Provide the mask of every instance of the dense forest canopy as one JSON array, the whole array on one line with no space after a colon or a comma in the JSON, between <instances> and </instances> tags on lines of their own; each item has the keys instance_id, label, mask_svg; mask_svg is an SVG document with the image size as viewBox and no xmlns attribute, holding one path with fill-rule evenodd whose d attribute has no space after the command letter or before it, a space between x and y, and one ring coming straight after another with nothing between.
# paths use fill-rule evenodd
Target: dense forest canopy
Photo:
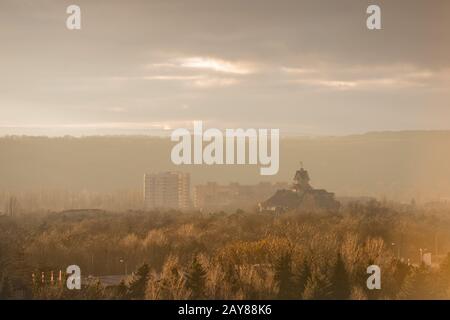
<instances>
[{"instance_id":1,"label":"dense forest canopy","mask_svg":"<svg viewBox=\"0 0 450 320\"><path fill-rule=\"evenodd\" d=\"M0 293L4 298L13 297L19 293L32 298L160 299L210 298L215 299L271 298L304 299L391 299L414 298L450 298L450 258L446 255L450 250L450 209L418 207L414 205L399 205L375 202L364 204L353 203L344 207L339 214L298 213L290 212L280 215L239 211L233 214L215 213L146 212L134 211L115 213L100 211L72 211L35 215L22 214L14 217L0 216ZM124 281L113 286L106 286L99 282L93 282L76 292L68 291L65 287L47 283L49 272L63 270L70 264L79 265L84 278L91 276L120 275ZM382 290L371 291L366 288L366 268L374 263L382 269ZM421 264L420 255L425 251L433 254L432 268ZM46 283L32 282L32 274L39 276L43 271L46 275Z\"/></svg>"}]
</instances>

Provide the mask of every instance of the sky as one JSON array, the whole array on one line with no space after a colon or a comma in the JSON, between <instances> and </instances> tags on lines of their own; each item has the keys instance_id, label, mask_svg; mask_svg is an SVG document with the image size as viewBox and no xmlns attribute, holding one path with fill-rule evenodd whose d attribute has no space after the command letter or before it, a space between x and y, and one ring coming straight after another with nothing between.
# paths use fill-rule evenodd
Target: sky
<instances>
[{"instance_id":1,"label":"sky","mask_svg":"<svg viewBox=\"0 0 450 320\"><path fill-rule=\"evenodd\" d=\"M33 135L165 134L178 127L191 128L193 120L203 120L206 127L227 128L279 128L282 135L343 135L379 131L422 130L450 130L450 0L292 0L182 0L126 0L0 0L0 135L22 134ZM66 28L66 8L73 3L81 7L82 30L71 31ZM382 30L368 30L366 26L366 9L370 3L381 6Z\"/></svg>"}]
</instances>

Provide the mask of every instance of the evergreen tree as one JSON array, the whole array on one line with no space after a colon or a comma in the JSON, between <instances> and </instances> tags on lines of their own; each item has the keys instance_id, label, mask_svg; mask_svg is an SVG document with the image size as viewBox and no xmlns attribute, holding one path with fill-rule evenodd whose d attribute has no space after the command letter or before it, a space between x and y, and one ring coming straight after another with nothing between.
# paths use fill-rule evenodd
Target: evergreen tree
<instances>
[{"instance_id":1,"label":"evergreen tree","mask_svg":"<svg viewBox=\"0 0 450 320\"><path fill-rule=\"evenodd\" d=\"M405 263L399 260L397 260L394 262L392 274L393 276L393 281L388 288L391 292L389 293L394 296L398 294L400 291L406 278L411 271L411 267L409 266Z\"/></svg>"},{"instance_id":2,"label":"evergreen tree","mask_svg":"<svg viewBox=\"0 0 450 320\"><path fill-rule=\"evenodd\" d=\"M351 289L350 285L349 276L345 267L345 265L340 254L338 254L336 262L331 279L331 287L334 299L340 300L344 300L349 299L351 293Z\"/></svg>"},{"instance_id":3,"label":"evergreen tree","mask_svg":"<svg viewBox=\"0 0 450 320\"><path fill-rule=\"evenodd\" d=\"M241 289L240 284L239 278L237 274L237 271L234 266L228 263L224 266L224 279L228 285L228 286L230 290L231 294L235 294L237 292Z\"/></svg>"},{"instance_id":4,"label":"evergreen tree","mask_svg":"<svg viewBox=\"0 0 450 320\"><path fill-rule=\"evenodd\" d=\"M293 275L291 267L292 261L291 255L289 253L285 253L279 257L275 263L275 281L277 285L278 289L278 299L293 299Z\"/></svg>"},{"instance_id":5,"label":"evergreen tree","mask_svg":"<svg viewBox=\"0 0 450 320\"><path fill-rule=\"evenodd\" d=\"M204 294L205 284L206 272L196 257L194 258L191 265L186 275L186 282L185 284L187 289L191 290L191 299L199 299L203 298Z\"/></svg>"},{"instance_id":6,"label":"evergreen tree","mask_svg":"<svg viewBox=\"0 0 450 320\"><path fill-rule=\"evenodd\" d=\"M96 281L95 283L92 283L86 286L83 291L83 298L87 299L88 300L100 300L105 298L106 297L105 292L105 290L100 281Z\"/></svg>"},{"instance_id":7,"label":"evergreen tree","mask_svg":"<svg viewBox=\"0 0 450 320\"><path fill-rule=\"evenodd\" d=\"M3 277L5 278L0 279L0 299L2 300L6 300L10 298L12 293L10 279L9 281L8 277Z\"/></svg>"},{"instance_id":8,"label":"evergreen tree","mask_svg":"<svg viewBox=\"0 0 450 320\"><path fill-rule=\"evenodd\" d=\"M150 270L149 266L147 264L143 264L138 270L134 276L133 280L130 282L128 296L132 299L144 299L147 287L148 279L149 281Z\"/></svg>"},{"instance_id":9,"label":"evergreen tree","mask_svg":"<svg viewBox=\"0 0 450 320\"><path fill-rule=\"evenodd\" d=\"M117 299L123 300L128 298L128 288L123 279L115 289L115 291L114 296L118 298Z\"/></svg>"},{"instance_id":10,"label":"evergreen tree","mask_svg":"<svg viewBox=\"0 0 450 320\"><path fill-rule=\"evenodd\" d=\"M311 272L307 259L305 258L300 266L300 267L295 277L296 290L296 296L303 297L303 294L305 290L306 286L308 280L311 275Z\"/></svg>"},{"instance_id":11,"label":"evergreen tree","mask_svg":"<svg viewBox=\"0 0 450 320\"><path fill-rule=\"evenodd\" d=\"M442 275L442 276L450 285L450 253L448 253L445 259L441 262L440 267L440 271Z\"/></svg>"},{"instance_id":12,"label":"evergreen tree","mask_svg":"<svg viewBox=\"0 0 450 320\"><path fill-rule=\"evenodd\" d=\"M439 298L438 286L433 286L434 282L435 282L429 270L428 271L426 267L422 266L411 271L406 277L403 284L398 296L399 299L414 300L431 299L435 299Z\"/></svg>"},{"instance_id":13,"label":"evergreen tree","mask_svg":"<svg viewBox=\"0 0 450 320\"><path fill-rule=\"evenodd\" d=\"M333 294L330 280L328 278L325 274L318 272L312 272L312 274L307 281L303 296L304 299L309 300L325 300L333 298Z\"/></svg>"}]
</instances>

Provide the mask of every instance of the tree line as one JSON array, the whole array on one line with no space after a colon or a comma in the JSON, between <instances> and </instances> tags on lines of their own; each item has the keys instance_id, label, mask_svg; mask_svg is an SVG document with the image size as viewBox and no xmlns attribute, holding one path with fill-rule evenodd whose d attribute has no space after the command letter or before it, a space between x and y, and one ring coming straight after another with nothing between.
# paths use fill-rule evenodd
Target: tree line
<instances>
[{"instance_id":1,"label":"tree line","mask_svg":"<svg viewBox=\"0 0 450 320\"><path fill-rule=\"evenodd\" d=\"M436 210L414 206L398 206L374 202L365 204L353 204L343 207L339 214L296 213L292 212L278 215L238 211L232 214L220 212L205 213L157 212L131 211L121 213L78 211L33 215L0 216L0 295L1 299L16 298L43 299L368 299L450 299L450 234L450 211L445 209ZM63 270L72 263L80 266L84 279L90 276L92 280L83 284L82 290L68 290L65 286L32 281L31 275ZM369 290L366 285L368 265L379 265L382 273L381 290ZM108 285L94 279L107 275L121 276L122 282ZM422 252L432 253L432 266L425 265L420 259Z\"/></svg>"}]
</instances>

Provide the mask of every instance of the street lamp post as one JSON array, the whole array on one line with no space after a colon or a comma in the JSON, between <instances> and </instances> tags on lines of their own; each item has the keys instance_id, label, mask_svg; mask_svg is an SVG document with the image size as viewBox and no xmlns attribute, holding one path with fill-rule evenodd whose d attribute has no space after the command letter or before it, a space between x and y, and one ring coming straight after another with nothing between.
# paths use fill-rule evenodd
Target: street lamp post
<instances>
[{"instance_id":1,"label":"street lamp post","mask_svg":"<svg viewBox=\"0 0 450 320\"><path fill-rule=\"evenodd\" d=\"M125 269L125 273L126 277L128 275L127 266L127 262L124 258L120 258L119 262L123 264L124 264Z\"/></svg>"}]
</instances>

